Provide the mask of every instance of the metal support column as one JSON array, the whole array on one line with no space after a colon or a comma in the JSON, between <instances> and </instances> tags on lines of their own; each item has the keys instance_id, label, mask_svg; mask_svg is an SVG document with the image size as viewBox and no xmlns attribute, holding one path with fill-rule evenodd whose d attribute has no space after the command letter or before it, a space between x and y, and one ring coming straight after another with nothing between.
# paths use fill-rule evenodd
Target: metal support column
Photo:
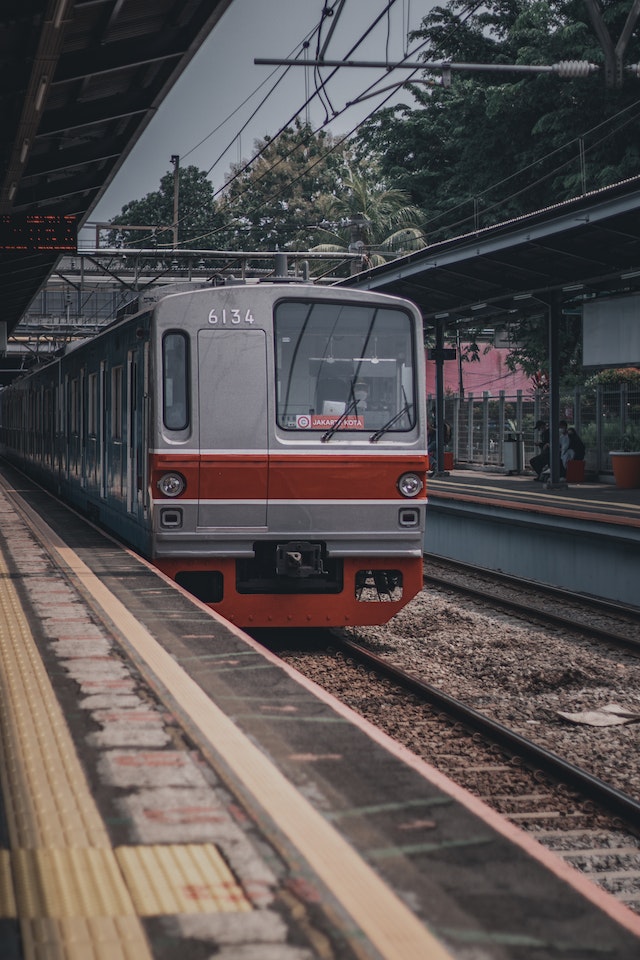
<instances>
[{"instance_id":1,"label":"metal support column","mask_svg":"<svg viewBox=\"0 0 640 960\"><path fill-rule=\"evenodd\" d=\"M436 373L436 441L437 445L436 456L437 460L436 467L436 474L444 473L444 431L443 427L444 421L444 323L443 319L437 319L435 327L435 351Z\"/></svg>"},{"instance_id":2,"label":"metal support column","mask_svg":"<svg viewBox=\"0 0 640 960\"><path fill-rule=\"evenodd\" d=\"M562 311L562 303L561 296L557 293L552 295L549 301L548 322L549 368L549 407L550 421L549 425L550 445L549 455L550 475L549 486L557 485L561 477L561 466L559 436L560 402L560 355L559 346Z\"/></svg>"}]
</instances>

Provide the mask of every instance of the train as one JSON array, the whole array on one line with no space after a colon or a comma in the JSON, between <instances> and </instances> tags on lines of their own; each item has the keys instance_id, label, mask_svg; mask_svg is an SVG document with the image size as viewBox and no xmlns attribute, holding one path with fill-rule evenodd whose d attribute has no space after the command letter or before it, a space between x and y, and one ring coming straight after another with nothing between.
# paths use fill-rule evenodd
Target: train
<instances>
[{"instance_id":1,"label":"train","mask_svg":"<svg viewBox=\"0 0 640 960\"><path fill-rule=\"evenodd\" d=\"M132 307L90 339L70 344L63 353L31 369L0 392L0 452L7 460L121 540L204 603L239 627L338 627L384 624L421 590L426 505L427 447L423 331L421 314L411 302L382 294L300 282L285 276L269 281L163 286L141 293Z\"/></svg>"}]
</instances>

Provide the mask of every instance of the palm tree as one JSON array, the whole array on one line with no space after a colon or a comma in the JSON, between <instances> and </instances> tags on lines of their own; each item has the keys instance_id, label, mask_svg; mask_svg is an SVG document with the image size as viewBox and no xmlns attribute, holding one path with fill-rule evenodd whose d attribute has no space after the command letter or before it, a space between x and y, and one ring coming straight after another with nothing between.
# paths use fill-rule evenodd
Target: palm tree
<instances>
[{"instance_id":1,"label":"palm tree","mask_svg":"<svg viewBox=\"0 0 640 960\"><path fill-rule=\"evenodd\" d=\"M326 239L311 249L320 252L351 252L361 253L363 267L376 266L410 251L422 248L428 244L420 225L425 216L419 208L411 204L407 192L397 189L389 189L360 174L350 171L343 183L344 192L339 196L326 197L320 208L323 218L320 226Z\"/></svg>"}]
</instances>

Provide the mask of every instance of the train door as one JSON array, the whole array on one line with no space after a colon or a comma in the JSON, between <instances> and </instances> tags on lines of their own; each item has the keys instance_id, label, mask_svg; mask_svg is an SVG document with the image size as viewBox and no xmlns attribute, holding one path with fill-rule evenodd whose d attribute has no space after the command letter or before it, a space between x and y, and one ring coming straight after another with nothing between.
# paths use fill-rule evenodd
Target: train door
<instances>
[{"instance_id":1,"label":"train door","mask_svg":"<svg viewBox=\"0 0 640 960\"><path fill-rule=\"evenodd\" d=\"M83 486L86 486L87 480L87 420L86 414L87 408L87 385L86 368L82 367L80 371L79 396L79 422L78 426L80 442L80 461L79 465L80 475L80 481Z\"/></svg>"},{"instance_id":2,"label":"train door","mask_svg":"<svg viewBox=\"0 0 640 960\"><path fill-rule=\"evenodd\" d=\"M200 461L200 496L198 510L198 527L265 527L267 522L268 442L268 407L266 340L264 331L255 329L206 329L198 333L198 409Z\"/></svg>"},{"instance_id":3,"label":"train door","mask_svg":"<svg viewBox=\"0 0 640 960\"><path fill-rule=\"evenodd\" d=\"M100 406L98 448L99 474L100 479L99 483L100 497L106 500L107 492L107 468L106 445L107 417L106 386L106 365L105 361L100 361L99 384L99 392Z\"/></svg>"},{"instance_id":4,"label":"train door","mask_svg":"<svg viewBox=\"0 0 640 960\"><path fill-rule=\"evenodd\" d=\"M142 461L141 467L142 481L142 512L144 520L148 519L150 506L149 499L149 459L150 437L150 394L149 381L150 373L149 358L150 354L149 342L145 340L143 347L142 376L142 432L140 442Z\"/></svg>"},{"instance_id":5,"label":"train door","mask_svg":"<svg viewBox=\"0 0 640 960\"><path fill-rule=\"evenodd\" d=\"M145 504L146 475L144 448L144 413L143 386L146 381L145 360L148 353L141 354L139 350L132 350L128 352L127 367L127 392L126 399L127 421L126 493L127 511L143 519Z\"/></svg>"},{"instance_id":6,"label":"train door","mask_svg":"<svg viewBox=\"0 0 640 960\"><path fill-rule=\"evenodd\" d=\"M71 456L70 449L70 419L69 398L70 394L69 385L69 376L65 375L63 380L62 389L62 403L61 416L63 443L62 477L67 482L69 478Z\"/></svg>"},{"instance_id":7,"label":"train door","mask_svg":"<svg viewBox=\"0 0 640 960\"><path fill-rule=\"evenodd\" d=\"M125 474L126 508L128 513L134 512L136 501L136 485L138 454L137 445L138 428L137 421L137 393L136 386L137 368L135 352L131 350L127 354L126 387L125 409L127 414L126 435L126 455L124 469Z\"/></svg>"}]
</instances>

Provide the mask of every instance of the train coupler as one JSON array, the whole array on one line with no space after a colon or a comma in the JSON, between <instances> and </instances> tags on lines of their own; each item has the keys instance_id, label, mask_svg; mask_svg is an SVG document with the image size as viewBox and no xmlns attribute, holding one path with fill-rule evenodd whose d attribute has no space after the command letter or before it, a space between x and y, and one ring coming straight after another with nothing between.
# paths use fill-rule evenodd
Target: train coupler
<instances>
[{"instance_id":1,"label":"train coupler","mask_svg":"<svg viewBox=\"0 0 640 960\"><path fill-rule=\"evenodd\" d=\"M276 551L276 572L278 576L294 578L304 578L325 573L322 560L322 545L301 541L292 541L285 544L278 544Z\"/></svg>"}]
</instances>

